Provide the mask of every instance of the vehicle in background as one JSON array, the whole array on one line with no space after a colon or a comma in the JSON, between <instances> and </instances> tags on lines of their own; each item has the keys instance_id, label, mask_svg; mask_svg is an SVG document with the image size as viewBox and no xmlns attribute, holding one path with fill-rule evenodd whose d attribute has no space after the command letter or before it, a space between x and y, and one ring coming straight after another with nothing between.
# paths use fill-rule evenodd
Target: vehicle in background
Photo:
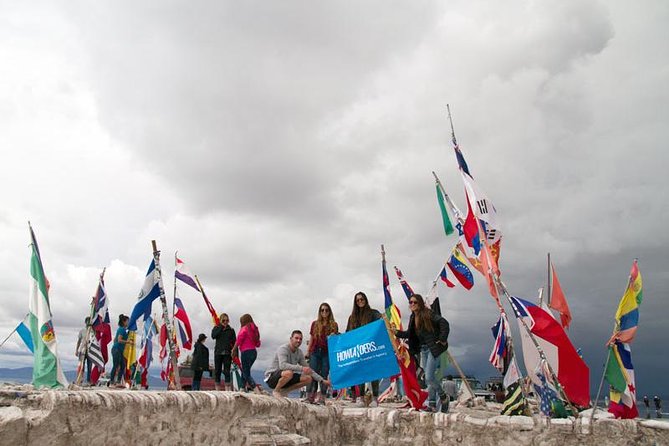
<instances>
[{"instance_id":1,"label":"vehicle in background","mask_svg":"<svg viewBox=\"0 0 669 446\"><path fill-rule=\"evenodd\" d=\"M474 394L475 397L482 397L485 401L496 402L496 396L495 392L488 390L483 386L479 380L474 377L470 376L466 376L467 381ZM462 394L462 389L463 383L461 377L454 377L453 380L456 384L458 390L458 394Z\"/></svg>"},{"instance_id":2,"label":"vehicle in background","mask_svg":"<svg viewBox=\"0 0 669 446\"><path fill-rule=\"evenodd\" d=\"M505 398L505 392L503 382L503 377L490 377L485 383L485 389L494 393L495 394L495 398L498 403L503 403Z\"/></svg>"},{"instance_id":3,"label":"vehicle in background","mask_svg":"<svg viewBox=\"0 0 669 446\"><path fill-rule=\"evenodd\" d=\"M178 367L180 383L182 390L192 390L192 384L194 373L195 372L191 369L190 356L188 356L185 362L181 363ZM215 390L215 383L211 373L208 371L204 371L200 384L200 390L206 391ZM213 371L213 369L210 364L210 370Z\"/></svg>"}]
</instances>

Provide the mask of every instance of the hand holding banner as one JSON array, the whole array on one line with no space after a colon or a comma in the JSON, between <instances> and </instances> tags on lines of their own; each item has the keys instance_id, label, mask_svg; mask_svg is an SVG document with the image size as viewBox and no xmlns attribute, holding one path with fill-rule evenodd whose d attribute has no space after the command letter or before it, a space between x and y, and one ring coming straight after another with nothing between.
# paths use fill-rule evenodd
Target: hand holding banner
<instances>
[{"instance_id":1,"label":"hand holding banner","mask_svg":"<svg viewBox=\"0 0 669 446\"><path fill-rule=\"evenodd\" d=\"M331 381L333 388L339 389L396 375L400 373L394 350L386 328L384 320L380 319L341 335L333 335L328 337L328 345Z\"/></svg>"}]
</instances>

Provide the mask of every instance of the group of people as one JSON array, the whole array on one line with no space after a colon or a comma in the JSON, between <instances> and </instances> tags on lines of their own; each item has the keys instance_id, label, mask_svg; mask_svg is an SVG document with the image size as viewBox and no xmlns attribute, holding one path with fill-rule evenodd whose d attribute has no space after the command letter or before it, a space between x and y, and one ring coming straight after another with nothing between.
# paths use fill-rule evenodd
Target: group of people
<instances>
[{"instance_id":1,"label":"group of people","mask_svg":"<svg viewBox=\"0 0 669 446\"><path fill-rule=\"evenodd\" d=\"M220 313L218 324L212 329L211 336L215 341L214 354L214 370L213 374L216 390L232 390L232 381L231 366L234 358L239 358L241 365L241 386L246 391L256 390L256 384L251 374L251 369L257 358L257 348L261 347L260 333L258 328L250 314L245 314L240 317L240 329L238 335L231 326L228 314ZM194 347L191 366L194 373L192 386L192 390L200 390L201 381L204 371L210 370L209 355L209 350L204 343L207 337L204 333L201 333ZM221 373L224 380L221 387Z\"/></svg>"},{"instance_id":2,"label":"group of people","mask_svg":"<svg viewBox=\"0 0 669 446\"><path fill-rule=\"evenodd\" d=\"M302 353L301 347L304 336L300 329L293 330L287 343L280 346L275 353L270 366L265 372L264 381L276 397L283 397L295 389L306 387L308 401L317 404L324 404L330 384L329 373L328 336L339 334L339 326L334 317L331 306L324 301L318 308L318 313L310 328L307 354ZM396 326L391 327L397 337L408 341L409 352L416 358L424 373L428 395L427 410L436 411L439 403L443 412L447 411L450 397L441 387L435 376L438 359L448 348L449 323L441 316L429 308L421 295L413 294L409 300L411 314L407 330L398 330ZM211 332L211 338L215 340L213 376L216 390L232 390L231 364L237 356L241 364L241 387L247 391L258 391L259 387L251 376L251 370L257 358L257 350L261 345L259 329L250 314L241 315L239 334L230 324L230 317L223 312ZM365 292L357 292L354 297L353 307L346 324L347 332L361 327L382 318L381 312L371 307ZM128 316L120 315L112 349L113 365L110 380L111 384L122 383L124 366L123 357L124 346L128 341ZM203 373L210 370L210 359L209 350L205 344L206 334L200 333L194 347L191 364L193 375L192 390L199 390ZM350 394L354 404L367 393L371 393L371 407L378 406L379 380L371 381L369 389L366 382L351 387Z\"/></svg>"}]
</instances>

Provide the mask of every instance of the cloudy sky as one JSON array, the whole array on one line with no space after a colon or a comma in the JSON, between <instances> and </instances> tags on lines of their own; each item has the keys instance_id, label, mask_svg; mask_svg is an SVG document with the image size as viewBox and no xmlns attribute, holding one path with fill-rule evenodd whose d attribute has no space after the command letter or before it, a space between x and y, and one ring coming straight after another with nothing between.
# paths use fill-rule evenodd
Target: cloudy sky
<instances>
[{"instance_id":1,"label":"cloudy sky","mask_svg":"<svg viewBox=\"0 0 669 446\"><path fill-rule=\"evenodd\" d=\"M104 266L112 316L130 312L151 258L151 239L159 242L167 288L171 291L175 250L201 279L217 310L229 312L233 320L249 311L259 324L264 341L256 368L265 368L278 344L296 327L307 331L321 301L330 301L340 325L345 325L356 290L365 290L375 308L383 308L379 245L385 243L389 266L399 266L417 291L425 292L456 240L443 234L430 171L435 170L456 202L464 208L464 195L450 143L445 104L451 104L457 135L473 175L498 208L505 235L500 267L511 293L532 300L546 280L546 253L550 251L574 316L571 336L591 368L592 387L598 385L615 310L636 256L644 279L644 300L634 354L639 393L665 393L669 362L664 354L668 325L669 235L662 225L669 219L666 142L669 138L669 5L665 2L492 2L259 2L65 2L1 3L0 8L0 54L3 64L0 86L0 259L0 334L4 337L26 313L29 275L28 219L35 227L51 288L51 300L64 368L74 368L74 342ZM483 379L496 373L487 362L492 340L489 329L498 314L479 277L473 290L439 288L442 305L451 324L451 350L467 371ZM184 292L184 302L197 333L210 331L209 318L200 296ZM15 336L0 351L0 367L30 366L31 359ZM409 310L397 281L391 276L395 299L406 317Z\"/></svg>"}]
</instances>

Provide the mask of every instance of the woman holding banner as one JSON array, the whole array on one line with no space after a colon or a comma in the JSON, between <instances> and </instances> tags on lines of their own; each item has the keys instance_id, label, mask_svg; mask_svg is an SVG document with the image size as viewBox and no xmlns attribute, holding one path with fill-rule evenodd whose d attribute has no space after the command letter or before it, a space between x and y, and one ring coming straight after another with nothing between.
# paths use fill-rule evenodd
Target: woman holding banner
<instances>
[{"instance_id":1,"label":"woman holding banner","mask_svg":"<svg viewBox=\"0 0 669 446\"><path fill-rule=\"evenodd\" d=\"M351 314L348 319L347 328L347 332L365 325L382 318L381 313L377 310L371 308L368 302L367 296L362 292L357 292L354 297L353 309ZM352 402L356 403L358 395L364 399L365 389L365 383L351 387ZM379 384L379 380L375 380L371 382L372 394L372 407L378 407Z\"/></svg>"},{"instance_id":2,"label":"woman holding banner","mask_svg":"<svg viewBox=\"0 0 669 446\"><path fill-rule=\"evenodd\" d=\"M317 319L312 322L310 330L310 338L308 352L310 367L318 374L323 377L327 378L329 373L329 363L327 337L331 335L339 333L338 325L334 318L330 305L324 301L319 307ZM317 400L318 382L314 380L310 385L308 399L312 403L321 404L325 402L327 391L326 387L321 381L320 388L320 396Z\"/></svg>"},{"instance_id":3,"label":"woman holding banner","mask_svg":"<svg viewBox=\"0 0 669 446\"><path fill-rule=\"evenodd\" d=\"M428 409L436 412L436 399L438 391L442 406L442 411L446 412L448 408L448 396L441 389L435 377L435 372L439 356L448 349L448 337L450 329L448 321L427 307L422 296L414 293L409 300L409 307L412 312L409 323L408 330L402 331L395 329L395 333L398 338L408 339L410 353L416 355L420 352L420 365L424 371L428 389Z\"/></svg>"}]
</instances>

